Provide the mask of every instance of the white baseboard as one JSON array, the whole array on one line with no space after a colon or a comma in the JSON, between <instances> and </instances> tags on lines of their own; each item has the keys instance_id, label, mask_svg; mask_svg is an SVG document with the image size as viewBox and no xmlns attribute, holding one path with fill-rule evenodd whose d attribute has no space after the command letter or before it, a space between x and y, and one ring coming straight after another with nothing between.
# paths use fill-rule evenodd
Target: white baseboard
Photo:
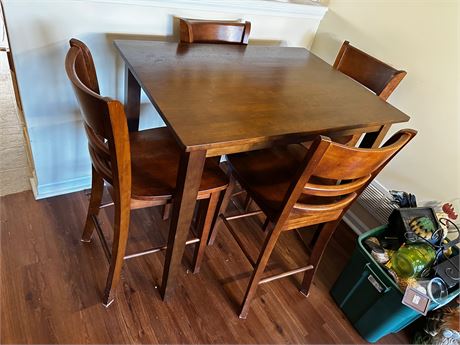
<instances>
[{"instance_id":1,"label":"white baseboard","mask_svg":"<svg viewBox=\"0 0 460 345\"><path fill-rule=\"evenodd\" d=\"M343 219L348 226L356 233L359 235L381 225L382 225L368 210L363 207L358 203L354 203L353 205L344 216Z\"/></svg>"},{"instance_id":2,"label":"white baseboard","mask_svg":"<svg viewBox=\"0 0 460 345\"><path fill-rule=\"evenodd\" d=\"M32 190L34 195L37 200L46 198L65 194L83 190L91 188L91 176L86 176L77 178L63 181L55 183L45 184L40 185L31 180Z\"/></svg>"},{"instance_id":3,"label":"white baseboard","mask_svg":"<svg viewBox=\"0 0 460 345\"><path fill-rule=\"evenodd\" d=\"M366 227L364 223L358 218L356 216L353 212L349 211L344 215L343 220L355 233L359 235L365 232Z\"/></svg>"}]
</instances>

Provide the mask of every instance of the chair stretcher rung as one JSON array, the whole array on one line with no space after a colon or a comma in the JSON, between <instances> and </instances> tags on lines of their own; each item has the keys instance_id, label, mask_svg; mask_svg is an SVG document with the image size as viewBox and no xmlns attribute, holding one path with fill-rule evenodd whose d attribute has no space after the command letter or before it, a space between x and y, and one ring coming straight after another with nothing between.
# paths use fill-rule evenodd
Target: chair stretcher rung
<instances>
[{"instance_id":1,"label":"chair stretcher rung","mask_svg":"<svg viewBox=\"0 0 460 345\"><path fill-rule=\"evenodd\" d=\"M278 274L270 276L260 280L258 284L260 285L261 284L267 283L272 281L302 272L312 269L314 268L312 267L314 266L311 265L307 266L292 270Z\"/></svg>"},{"instance_id":2,"label":"chair stretcher rung","mask_svg":"<svg viewBox=\"0 0 460 345\"><path fill-rule=\"evenodd\" d=\"M246 192L245 190L240 190L242 191L235 192L235 193L230 196L233 197L243 194L247 193Z\"/></svg>"},{"instance_id":3,"label":"chair stretcher rung","mask_svg":"<svg viewBox=\"0 0 460 345\"><path fill-rule=\"evenodd\" d=\"M254 268L256 265L255 261L253 260L237 235L235 231L231 225L223 214L219 214L222 219L224 223L241 249L247 259Z\"/></svg>"},{"instance_id":4,"label":"chair stretcher rung","mask_svg":"<svg viewBox=\"0 0 460 345\"><path fill-rule=\"evenodd\" d=\"M248 217L256 215L263 213L263 211L259 210L255 211L249 212L246 213L240 214L234 216L226 217L226 220L232 220L241 218Z\"/></svg>"},{"instance_id":5,"label":"chair stretcher rung","mask_svg":"<svg viewBox=\"0 0 460 345\"><path fill-rule=\"evenodd\" d=\"M107 203L101 204L99 207L100 209L112 206L114 205L114 202L109 202Z\"/></svg>"},{"instance_id":6,"label":"chair stretcher rung","mask_svg":"<svg viewBox=\"0 0 460 345\"><path fill-rule=\"evenodd\" d=\"M124 258L125 260L133 258L138 257L149 254L155 253L167 249L167 246L165 245L157 247L156 247L139 252L131 254L124 256ZM198 242L201 240L198 238L193 238L193 239L186 241L186 245L193 244Z\"/></svg>"},{"instance_id":7,"label":"chair stretcher rung","mask_svg":"<svg viewBox=\"0 0 460 345\"><path fill-rule=\"evenodd\" d=\"M91 216L93 222L95 226L96 231L100 240L106 257L110 264L111 256L111 252L108 245L99 222L97 216L93 215L94 216Z\"/></svg>"},{"instance_id":8,"label":"chair stretcher rung","mask_svg":"<svg viewBox=\"0 0 460 345\"><path fill-rule=\"evenodd\" d=\"M92 220L95 226L96 231L100 240L106 257L110 264L111 256L111 252L99 222L97 216L91 216ZM156 247L139 252L131 254L124 256L125 260L141 256L158 252L167 249L166 245ZM186 241L186 245L193 244L198 242L201 240L198 238L194 238Z\"/></svg>"}]
</instances>

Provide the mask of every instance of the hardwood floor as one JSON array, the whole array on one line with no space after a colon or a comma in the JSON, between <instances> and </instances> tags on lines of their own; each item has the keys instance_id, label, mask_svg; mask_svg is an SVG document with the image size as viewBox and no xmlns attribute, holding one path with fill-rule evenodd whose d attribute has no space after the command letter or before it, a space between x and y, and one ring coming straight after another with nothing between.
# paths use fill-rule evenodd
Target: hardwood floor
<instances>
[{"instance_id":1,"label":"hardwood floor","mask_svg":"<svg viewBox=\"0 0 460 345\"><path fill-rule=\"evenodd\" d=\"M102 306L101 300L108 267L100 242L95 234L92 243L84 244L79 241L86 213L87 196L81 192L35 202L31 191L1 197L1 343L231 343L365 343L334 303L328 292L349 257L354 245L355 235L344 224L336 233L325 254L309 298L305 298L298 290L302 275L288 278L262 285L258 290L247 320L239 320L236 313L247 283L251 267L227 231L221 228L215 244L207 249L200 274L193 275L189 269L194 248L187 247L183 262L183 268L175 294L165 302L160 299L159 289L164 257L163 253L131 259L126 262L115 302L107 309ZM165 242L168 228L158 208L133 211L128 252L147 248ZM301 243L294 233L286 233L281 239L268 266L275 272L281 268L295 267L304 263L307 256ZM263 233L257 229L251 229L259 220L235 220L235 226L240 229L248 246L254 250L261 245ZM409 343L404 332L382 338L381 343ZM111 209L103 209L100 216L104 230L108 233Z\"/></svg>"}]
</instances>

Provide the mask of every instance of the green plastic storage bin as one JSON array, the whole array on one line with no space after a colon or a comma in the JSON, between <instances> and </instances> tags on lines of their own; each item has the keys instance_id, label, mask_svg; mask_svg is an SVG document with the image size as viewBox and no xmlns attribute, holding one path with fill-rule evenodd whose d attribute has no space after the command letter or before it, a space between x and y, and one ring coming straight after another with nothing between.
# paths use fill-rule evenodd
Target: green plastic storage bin
<instances>
[{"instance_id":1,"label":"green plastic storage bin","mask_svg":"<svg viewBox=\"0 0 460 345\"><path fill-rule=\"evenodd\" d=\"M376 342L385 335L398 332L422 315L402 304L403 292L396 283L372 257L363 246L363 241L369 237L378 236L387 229L386 225L369 231L359 236L357 246L348 264L332 288L331 293L333 298L353 325L363 338L370 342ZM432 302L429 309L433 310L448 303L460 293L458 289L447 296L440 304Z\"/></svg>"}]
</instances>

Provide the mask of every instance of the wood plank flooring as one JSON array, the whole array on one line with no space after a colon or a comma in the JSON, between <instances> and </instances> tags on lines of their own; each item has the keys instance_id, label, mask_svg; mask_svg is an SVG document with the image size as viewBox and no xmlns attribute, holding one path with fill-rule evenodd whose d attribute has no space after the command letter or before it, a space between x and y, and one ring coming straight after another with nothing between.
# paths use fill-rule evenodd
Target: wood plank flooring
<instances>
[{"instance_id":1,"label":"wood plank flooring","mask_svg":"<svg viewBox=\"0 0 460 345\"><path fill-rule=\"evenodd\" d=\"M81 192L35 202L31 191L1 197L1 318L0 343L99 343L245 343L365 343L335 304L328 292L350 255L354 245L355 235L345 226L341 226L328 248L314 283L310 297L306 298L297 291L302 274L260 286L247 320L239 320L236 313L247 285L251 267L227 231L222 228L215 245L208 247L200 274L194 275L189 271L193 247L187 247L183 262L183 270L175 294L165 302L161 300L158 288L161 279L164 256L163 252L126 261L115 302L107 309L102 306L101 299L108 267L100 242L95 234L92 243L84 244L79 241L86 212L87 196ZM128 253L161 244L166 240L168 224L161 219L160 208L133 211ZM308 256L295 233L285 233L272 256L269 266L273 272L303 265ZM259 220L242 219L234 222L255 257L264 234L257 229ZM408 343L408 338L403 332L382 338L381 343ZM103 209L100 217L105 233L110 234L111 209Z\"/></svg>"}]
</instances>

